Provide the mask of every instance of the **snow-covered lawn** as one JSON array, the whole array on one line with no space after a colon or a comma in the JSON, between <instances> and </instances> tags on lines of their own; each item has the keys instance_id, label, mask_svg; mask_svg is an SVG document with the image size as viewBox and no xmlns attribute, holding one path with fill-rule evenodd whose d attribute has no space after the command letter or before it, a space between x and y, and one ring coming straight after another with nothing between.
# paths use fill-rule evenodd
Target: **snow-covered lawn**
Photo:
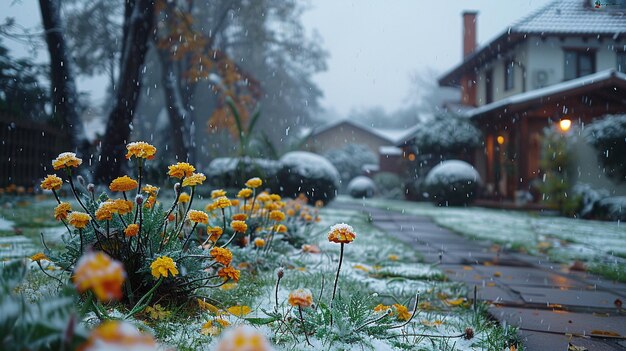
<instances>
[{"instance_id":1,"label":"snow-covered lawn","mask_svg":"<svg viewBox=\"0 0 626 351\"><path fill-rule=\"evenodd\" d=\"M548 252L550 256L564 263L569 263L573 260L610 264L623 263L626 256L626 224L618 222L610 222L576 219L553 216L543 216L535 213L482 208L478 207L438 207L428 203L424 203L377 199L357 200L346 197L341 197L336 201L356 202L378 207L411 214L431 217L437 224L466 236L487 240L513 248L535 253Z\"/></svg>"}]
</instances>

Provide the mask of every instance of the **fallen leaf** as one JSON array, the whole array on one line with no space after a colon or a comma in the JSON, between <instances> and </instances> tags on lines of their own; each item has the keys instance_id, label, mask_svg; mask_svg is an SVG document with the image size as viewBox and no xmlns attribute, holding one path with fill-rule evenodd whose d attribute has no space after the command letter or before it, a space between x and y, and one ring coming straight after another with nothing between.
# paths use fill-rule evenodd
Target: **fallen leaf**
<instances>
[{"instance_id":1,"label":"fallen leaf","mask_svg":"<svg viewBox=\"0 0 626 351\"><path fill-rule=\"evenodd\" d=\"M586 347L582 346L578 346L571 343L568 343L568 351L588 351L588 349Z\"/></svg>"},{"instance_id":2,"label":"fallen leaf","mask_svg":"<svg viewBox=\"0 0 626 351\"><path fill-rule=\"evenodd\" d=\"M500 277L502 276L501 272L497 271L495 272L494 272L493 276L496 277Z\"/></svg>"},{"instance_id":3,"label":"fallen leaf","mask_svg":"<svg viewBox=\"0 0 626 351\"><path fill-rule=\"evenodd\" d=\"M465 302L465 298L456 298L458 299L454 299L450 300L450 299L445 300L445 303L451 306L458 306Z\"/></svg>"},{"instance_id":4,"label":"fallen leaf","mask_svg":"<svg viewBox=\"0 0 626 351\"><path fill-rule=\"evenodd\" d=\"M621 335L619 333L611 331L601 330L591 330L591 335L609 336L614 337L620 337Z\"/></svg>"},{"instance_id":5,"label":"fallen leaf","mask_svg":"<svg viewBox=\"0 0 626 351\"><path fill-rule=\"evenodd\" d=\"M352 267L355 269L360 270L367 273L368 272L371 270L369 268L365 266L360 264L357 264Z\"/></svg>"},{"instance_id":6,"label":"fallen leaf","mask_svg":"<svg viewBox=\"0 0 626 351\"><path fill-rule=\"evenodd\" d=\"M239 317L243 317L251 312L251 308L248 306L245 305L241 306L233 306L228 308L227 311L232 314Z\"/></svg>"},{"instance_id":7,"label":"fallen leaf","mask_svg":"<svg viewBox=\"0 0 626 351\"><path fill-rule=\"evenodd\" d=\"M217 307L203 300L199 299L197 299L200 309L207 310L215 314L218 314L219 310Z\"/></svg>"},{"instance_id":8,"label":"fallen leaf","mask_svg":"<svg viewBox=\"0 0 626 351\"><path fill-rule=\"evenodd\" d=\"M463 266L463 270L468 271L470 271L474 269L470 266Z\"/></svg>"},{"instance_id":9,"label":"fallen leaf","mask_svg":"<svg viewBox=\"0 0 626 351\"><path fill-rule=\"evenodd\" d=\"M227 290L231 290L237 287L239 285L236 283L226 283L221 286L220 289L227 291Z\"/></svg>"}]
</instances>

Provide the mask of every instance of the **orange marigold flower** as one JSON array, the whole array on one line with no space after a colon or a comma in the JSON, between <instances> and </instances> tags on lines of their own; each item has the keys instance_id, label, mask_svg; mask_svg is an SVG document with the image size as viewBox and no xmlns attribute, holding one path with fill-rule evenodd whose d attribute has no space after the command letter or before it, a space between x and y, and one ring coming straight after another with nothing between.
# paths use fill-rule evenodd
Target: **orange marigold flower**
<instances>
[{"instance_id":1,"label":"orange marigold flower","mask_svg":"<svg viewBox=\"0 0 626 351\"><path fill-rule=\"evenodd\" d=\"M411 314L406 306L399 304L393 304L393 306L396 311L398 320L408 321L411 317Z\"/></svg>"},{"instance_id":2,"label":"orange marigold flower","mask_svg":"<svg viewBox=\"0 0 626 351\"><path fill-rule=\"evenodd\" d=\"M243 188L245 189L242 189L238 192L237 197L240 198L246 199L251 197L253 192L252 189L247 188Z\"/></svg>"},{"instance_id":3,"label":"orange marigold flower","mask_svg":"<svg viewBox=\"0 0 626 351\"><path fill-rule=\"evenodd\" d=\"M91 219L91 216L85 213L81 212L74 211L69 214L68 218L69 224L73 226L78 229L81 229L86 227Z\"/></svg>"},{"instance_id":4,"label":"orange marigold flower","mask_svg":"<svg viewBox=\"0 0 626 351\"><path fill-rule=\"evenodd\" d=\"M275 231L278 233L286 233L288 229L284 224L280 224L276 226L275 227Z\"/></svg>"},{"instance_id":5,"label":"orange marigold flower","mask_svg":"<svg viewBox=\"0 0 626 351\"><path fill-rule=\"evenodd\" d=\"M135 180L126 175L125 176L119 177L115 179L110 183L109 187L111 191L116 192L123 192L132 190L137 188L139 183Z\"/></svg>"},{"instance_id":6,"label":"orange marigold flower","mask_svg":"<svg viewBox=\"0 0 626 351\"><path fill-rule=\"evenodd\" d=\"M218 208L223 209L231 206L232 204L230 200L226 197L225 196L221 196L214 200L215 207Z\"/></svg>"},{"instance_id":7,"label":"orange marigold flower","mask_svg":"<svg viewBox=\"0 0 626 351\"><path fill-rule=\"evenodd\" d=\"M185 192L183 192L179 195L179 199L178 202L181 203L185 203L189 202L190 198L190 195Z\"/></svg>"},{"instance_id":8,"label":"orange marigold flower","mask_svg":"<svg viewBox=\"0 0 626 351\"><path fill-rule=\"evenodd\" d=\"M222 268L218 270L218 276L223 278L227 281L229 279L235 281L233 282L238 282L238 281L240 277L240 271L236 269L231 266L227 266Z\"/></svg>"},{"instance_id":9,"label":"orange marigold flower","mask_svg":"<svg viewBox=\"0 0 626 351\"><path fill-rule=\"evenodd\" d=\"M176 264L170 257L166 256L161 256L151 263L151 274L156 278L165 277L166 279L170 273L172 277L179 274Z\"/></svg>"},{"instance_id":10,"label":"orange marigold flower","mask_svg":"<svg viewBox=\"0 0 626 351\"><path fill-rule=\"evenodd\" d=\"M281 211L278 210L274 210L270 212L269 217L270 219L275 221L278 222L283 221L285 218L285 214Z\"/></svg>"},{"instance_id":11,"label":"orange marigold flower","mask_svg":"<svg viewBox=\"0 0 626 351\"><path fill-rule=\"evenodd\" d=\"M211 198L214 199L218 198L219 197L226 196L226 192L222 189L216 189L218 190L213 190L211 193Z\"/></svg>"},{"instance_id":12,"label":"orange marigold flower","mask_svg":"<svg viewBox=\"0 0 626 351\"><path fill-rule=\"evenodd\" d=\"M293 217L296 213L297 212L293 209L288 209L286 212L287 215L291 217Z\"/></svg>"},{"instance_id":13,"label":"orange marigold flower","mask_svg":"<svg viewBox=\"0 0 626 351\"><path fill-rule=\"evenodd\" d=\"M244 221L248 218L247 214L243 213L236 213L238 214L233 214L231 218L232 218L232 220Z\"/></svg>"},{"instance_id":14,"label":"orange marigold flower","mask_svg":"<svg viewBox=\"0 0 626 351\"><path fill-rule=\"evenodd\" d=\"M82 293L87 290L91 290L96 296L101 301L119 300L122 296L122 288L126 275L123 267L121 263L114 260L103 252L91 252L82 256L77 263L72 279L75 286L80 293Z\"/></svg>"},{"instance_id":15,"label":"orange marigold flower","mask_svg":"<svg viewBox=\"0 0 626 351\"><path fill-rule=\"evenodd\" d=\"M52 161L52 165L54 170L58 170L64 168L68 168L73 167L75 168L82 164L82 159L76 157L76 154L71 152L65 152L58 155L56 159Z\"/></svg>"},{"instance_id":16,"label":"orange marigold flower","mask_svg":"<svg viewBox=\"0 0 626 351\"><path fill-rule=\"evenodd\" d=\"M125 228L124 233L126 237L132 237L136 236L139 232L139 227L138 225L133 223L134 224L130 224Z\"/></svg>"},{"instance_id":17,"label":"orange marigold flower","mask_svg":"<svg viewBox=\"0 0 626 351\"><path fill-rule=\"evenodd\" d=\"M141 158L150 160L153 159L156 153L156 148L152 145L142 141L137 142L133 142L129 143L126 147L128 151L126 155L126 159L130 159L133 155L137 158Z\"/></svg>"},{"instance_id":18,"label":"orange marigold flower","mask_svg":"<svg viewBox=\"0 0 626 351\"><path fill-rule=\"evenodd\" d=\"M193 222L207 224L208 222L208 214L202 211L196 210L190 210L188 214L188 219Z\"/></svg>"},{"instance_id":19,"label":"orange marigold flower","mask_svg":"<svg viewBox=\"0 0 626 351\"><path fill-rule=\"evenodd\" d=\"M392 306L382 305L384 304L380 304L375 307L374 308L374 312L383 312L387 313L387 312L391 307Z\"/></svg>"},{"instance_id":20,"label":"orange marigold flower","mask_svg":"<svg viewBox=\"0 0 626 351\"><path fill-rule=\"evenodd\" d=\"M92 330L86 342L77 349L84 351L113 350L140 350L144 351L159 350L158 346L153 337L148 334L142 333L134 326L127 322L107 320Z\"/></svg>"},{"instance_id":21,"label":"orange marigold flower","mask_svg":"<svg viewBox=\"0 0 626 351\"><path fill-rule=\"evenodd\" d=\"M240 201L237 199L231 199L230 202L231 200L231 205L235 207L239 206L240 205Z\"/></svg>"},{"instance_id":22,"label":"orange marigold flower","mask_svg":"<svg viewBox=\"0 0 626 351\"><path fill-rule=\"evenodd\" d=\"M144 206L145 208L152 209L156 202L156 196L150 195L146 200Z\"/></svg>"},{"instance_id":23,"label":"orange marigold flower","mask_svg":"<svg viewBox=\"0 0 626 351\"><path fill-rule=\"evenodd\" d=\"M221 236L223 234L223 230L221 227L215 226L217 227L211 227L207 228L207 231L209 234L210 235L209 240L213 242L217 242L217 241Z\"/></svg>"},{"instance_id":24,"label":"orange marigold flower","mask_svg":"<svg viewBox=\"0 0 626 351\"><path fill-rule=\"evenodd\" d=\"M206 176L202 173L194 173L190 176L186 177L183 181L182 186L188 186L192 187L194 186L201 185L206 178Z\"/></svg>"},{"instance_id":25,"label":"orange marigold flower","mask_svg":"<svg viewBox=\"0 0 626 351\"><path fill-rule=\"evenodd\" d=\"M47 175L41 182L41 183L40 187L44 190L58 190L62 187L63 183L62 179L59 177L55 175Z\"/></svg>"},{"instance_id":26,"label":"orange marigold flower","mask_svg":"<svg viewBox=\"0 0 626 351\"><path fill-rule=\"evenodd\" d=\"M155 186L148 184L146 184L141 190L146 193L150 195L155 196L158 194L159 188Z\"/></svg>"},{"instance_id":27,"label":"orange marigold flower","mask_svg":"<svg viewBox=\"0 0 626 351\"><path fill-rule=\"evenodd\" d=\"M254 328L246 326L240 326L226 331L224 336L217 346L216 351L269 351L273 350L264 335Z\"/></svg>"},{"instance_id":28,"label":"orange marigold flower","mask_svg":"<svg viewBox=\"0 0 626 351\"><path fill-rule=\"evenodd\" d=\"M133 208L133 202L129 200L119 199L114 199L116 200L112 200L112 208L114 212L119 214L122 215L132 212Z\"/></svg>"},{"instance_id":29,"label":"orange marigold flower","mask_svg":"<svg viewBox=\"0 0 626 351\"><path fill-rule=\"evenodd\" d=\"M256 177L250 179L245 183L246 187L251 188L257 188L261 186L263 182L262 181L260 178Z\"/></svg>"},{"instance_id":30,"label":"orange marigold flower","mask_svg":"<svg viewBox=\"0 0 626 351\"><path fill-rule=\"evenodd\" d=\"M306 253L310 253L317 254L321 252L320 248L317 246L315 245L306 244L302 245L302 251Z\"/></svg>"},{"instance_id":31,"label":"orange marigold flower","mask_svg":"<svg viewBox=\"0 0 626 351\"><path fill-rule=\"evenodd\" d=\"M261 193L257 195L257 201L262 202L267 202L272 200L267 192L261 192Z\"/></svg>"},{"instance_id":32,"label":"orange marigold flower","mask_svg":"<svg viewBox=\"0 0 626 351\"><path fill-rule=\"evenodd\" d=\"M214 260L215 261L224 265L224 266L228 266L231 264L233 256L232 257L232 253L229 249L225 248L215 247L210 250L210 255Z\"/></svg>"},{"instance_id":33,"label":"orange marigold flower","mask_svg":"<svg viewBox=\"0 0 626 351\"><path fill-rule=\"evenodd\" d=\"M175 164L168 166L168 175L171 177L180 179L184 177L188 177L192 175L195 170L196 170L194 166L188 163L183 162L179 162Z\"/></svg>"},{"instance_id":34,"label":"orange marigold flower","mask_svg":"<svg viewBox=\"0 0 626 351\"><path fill-rule=\"evenodd\" d=\"M336 224L331 227L328 236L328 240L331 242L347 244L352 242L355 239L356 235L354 231L353 227L344 223L339 223L341 224Z\"/></svg>"},{"instance_id":35,"label":"orange marigold flower","mask_svg":"<svg viewBox=\"0 0 626 351\"><path fill-rule=\"evenodd\" d=\"M324 207L324 203L323 200L317 200L315 203L315 207L318 208Z\"/></svg>"},{"instance_id":36,"label":"orange marigold flower","mask_svg":"<svg viewBox=\"0 0 626 351\"><path fill-rule=\"evenodd\" d=\"M264 247L266 243L266 241L264 239L260 238L256 238L254 241L254 245L257 247Z\"/></svg>"},{"instance_id":37,"label":"orange marigold flower","mask_svg":"<svg viewBox=\"0 0 626 351\"><path fill-rule=\"evenodd\" d=\"M40 252L31 256L31 260L34 261L38 262L42 260L48 260L47 256L44 253Z\"/></svg>"},{"instance_id":38,"label":"orange marigold flower","mask_svg":"<svg viewBox=\"0 0 626 351\"><path fill-rule=\"evenodd\" d=\"M270 194L270 198L272 201L276 201L277 202L282 200L280 199L282 199L280 195L276 194Z\"/></svg>"},{"instance_id":39,"label":"orange marigold flower","mask_svg":"<svg viewBox=\"0 0 626 351\"><path fill-rule=\"evenodd\" d=\"M245 221L233 220L231 223L231 227L234 231L242 233L245 233L248 227Z\"/></svg>"},{"instance_id":40,"label":"orange marigold flower","mask_svg":"<svg viewBox=\"0 0 626 351\"><path fill-rule=\"evenodd\" d=\"M95 212L95 216L97 220L101 221L106 220L111 220L114 212L115 210L113 209L114 205L114 203L110 201L101 202L98 208Z\"/></svg>"},{"instance_id":41,"label":"orange marigold flower","mask_svg":"<svg viewBox=\"0 0 626 351\"><path fill-rule=\"evenodd\" d=\"M308 289L300 288L290 292L288 302L291 306L304 308L312 306L313 298L311 291Z\"/></svg>"},{"instance_id":42,"label":"orange marigold flower","mask_svg":"<svg viewBox=\"0 0 626 351\"><path fill-rule=\"evenodd\" d=\"M63 220L67 219L68 214L71 210L71 206L70 203L66 202L62 202L54 208L54 216L56 220Z\"/></svg>"}]
</instances>

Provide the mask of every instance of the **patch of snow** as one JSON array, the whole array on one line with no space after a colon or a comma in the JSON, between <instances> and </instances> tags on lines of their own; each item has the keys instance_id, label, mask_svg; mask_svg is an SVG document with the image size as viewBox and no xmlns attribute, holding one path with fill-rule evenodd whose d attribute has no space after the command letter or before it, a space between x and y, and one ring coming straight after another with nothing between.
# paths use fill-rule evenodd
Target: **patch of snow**
<instances>
[{"instance_id":1,"label":"patch of snow","mask_svg":"<svg viewBox=\"0 0 626 351\"><path fill-rule=\"evenodd\" d=\"M8 231L13 230L14 224L14 222L8 220L2 217L0 217L0 230L4 231Z\"/></svg>"},{"instance_id":2,"label":"patch of snow","mask_svg":"<svg viewBox=\"0 0 626 351\"><path fill-rule=\"evenodd\" d=\"M449 160L441 163L433 168L428 174L425 180L425 184L432 185L440 183L447 184L458 182L470 181L480 183L481 179L476 169L466 162L458 160Z\"/></svg>"},{"instance_id":3,"label":"patch of snow","mask_svg":"<svg viewBox=\"0 0 626 351\"><path fill-rule=\"evenodd\" d=\"M302 151L293 151L287 153L280 159L280 163L285 166L288 166L298 174L310 179L328 179L334 183L337 188L340 183L340 175L336 168L324 157L313 153Z\"/></svg>"}]
</instances>

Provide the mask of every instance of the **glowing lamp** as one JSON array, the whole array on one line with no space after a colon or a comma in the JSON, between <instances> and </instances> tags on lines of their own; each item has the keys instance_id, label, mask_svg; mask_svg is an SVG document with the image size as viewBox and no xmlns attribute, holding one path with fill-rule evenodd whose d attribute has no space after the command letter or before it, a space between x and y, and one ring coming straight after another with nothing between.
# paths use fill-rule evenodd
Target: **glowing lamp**
<instances>
[{"instance_id":1,"label":"glowing lamp","mask_svg":"<svg viewBox=\"0 0 626 351\"><path fill-rule=\"evenodd\" d=\"M410 161L414 161L416 158L415 154L412 153L408 155L408 158Z\"/></svg>"},{"instance_id":2,"label":"glowing lamp","mask_svg":"<svg viewBox=\"0 0 626 351\"><path fill-rule=\"evenodd\" d=\"M498 135L500 136L497 136L496 140L499 145L500 145L504 144L505 140L505 139L502 135Z\"/></svg>"},{"instance_id":3,"label":"glowing lamp","mask_svg":"<svg viewBox=\"0 0 626 351\"><path fill-rule=\"evenodd\" d=\"M561 131L566 132L571 128L572 121L571 120L567 118L564 118L559 121L559 129L560 127Z\"/></svg>"}]
</instances>

